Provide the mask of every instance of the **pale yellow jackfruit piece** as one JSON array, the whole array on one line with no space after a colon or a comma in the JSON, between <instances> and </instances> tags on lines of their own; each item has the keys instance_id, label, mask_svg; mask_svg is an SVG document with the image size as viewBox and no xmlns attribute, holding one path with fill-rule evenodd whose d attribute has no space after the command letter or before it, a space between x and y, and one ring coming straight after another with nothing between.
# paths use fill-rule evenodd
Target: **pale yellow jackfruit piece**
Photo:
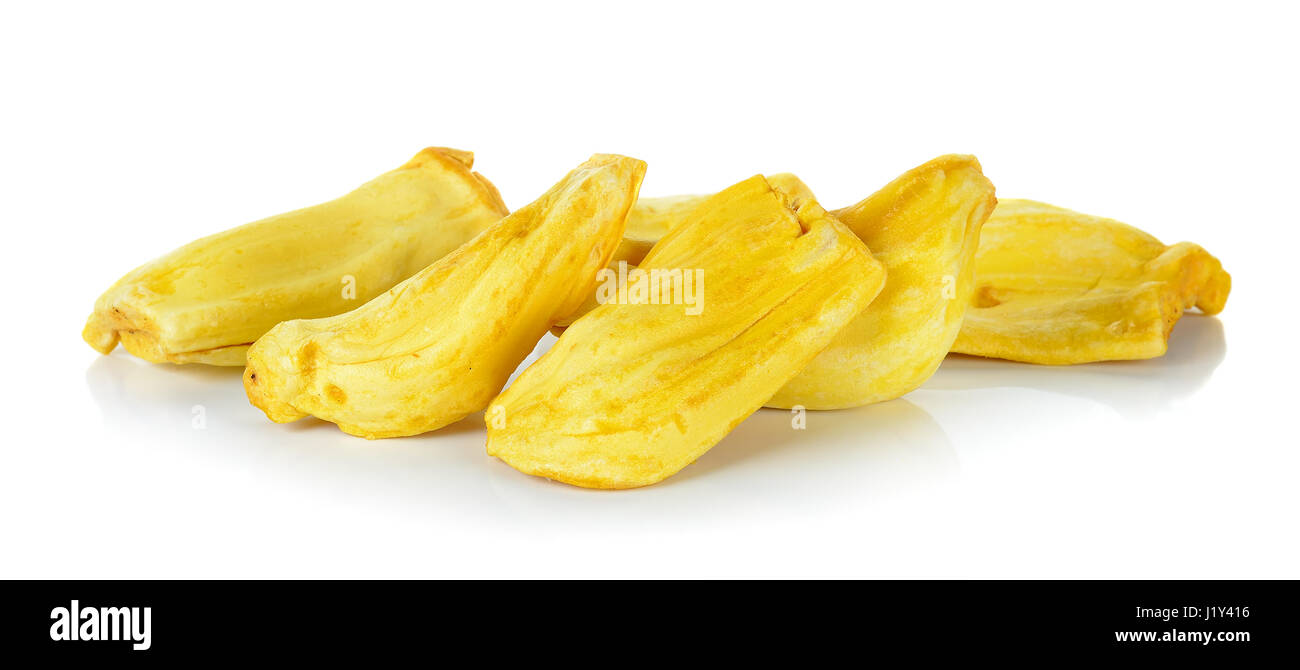
<instances>
[{"instance_id":1,"label":"pale yellow jackfruit piece","mask_svg":"<svg viewBox=\"0 0 1300 670\"><path fill-rule=\"evenodd\" d=\"M595 155L534 202L503 219L470 242L357 309L333 317L282 322L257 341L249 351L244 383L250 401L278 423L312 415L337 424L346 433L374 439L419 434L445 426L485 407L550 326L577 307L592 290L598 270L604 267L622 238L626 217L637 195L646 165L641 160L611 155Z\"/></svg>"},{"instance_id":2,"label":"pale yellow jackfruit piece","mask_svg":"<svg viewBox=\"0 0 1300 670\"><path fill-rule=\"evenodd\" d=\"M282 320L333 315L355 308L473 238L508 213L493 184L471 170L474 155L466 151L428 147L401 167L382 175L339 199L254 222L192 242L128 273L99 298L82 334L94 349L108 355L120 340L127 351L148 361L243 366L249 345Z\"/></svg>"},{"instance_id":3,"label":"pale yellow jackfruit piece","mask_svg":"<svg viewBox=\"0 0 1300 670\"><path fill-rule=\"evenodd\" d=\"M639 198L629 215L623 241L611 260L611 267L619 261L625 261L632 266L638 265L653 246L679 224L698 207L713 196L697 194ZM812 192L795 174L780 173L765 177L772 187L792 197L814 199Z\"/></svg>"},{"instance_id":4,"label":"pale yellow jackfruit piece","mask_svg":"<svg viewBox=\"0 0 1300 670\"><path fill-rule=\"evenodd\" d=\"M639 198L628 217L624 238L612 259L612 264L622 260L633 266L638 265L652 247L697 207L710 197L706 195L683 195L663 197L647 197Z\"/></svg>"},{"instance_id":5,"label":"pale yellow jackfruit piece","mask_svg":"<svg viewBox=\"0 0 1300 670\"><path fill-rule=\"evenodd\" d=\"M996 205L994 188L973 156L945 155L912 169L857 204L832 213L862 240L886 269L889 276L880 295L837 336L833 342L766 404L771 407L787 408L798 406L816 410L854 407L897 398L919 387L939 366L957 336L973 290L973 258L980 239L980 229Z\"/></svg>"},{"instance_id":6,"label":"pale yellow jackfruit piece","mask_svg":"<svg viewBox=\"0 0 1300 670\"><path fill-rule=\"evenodd\" d=\"M862 239L887 269L888 279L880 295L808 367L775 394L766 405L779 408L842 409L897 398L919 387L939 366L957 336L973 290L973 258L981 227L997 203L992 185L973 156L945 155L910 170L863 201L832 214ZM638 263L637 249L676 226L690 209L708 196L677 196L639 200L629 220L629 229L616 260ZM768 177L782 188L812 198L809 188L791 174ZM593 295L571 320L598 304Z\"/></svg>"},{"instance_id":7,"label":"pale yellow jackfruit piece","mask_svg":"<svg viewBox=\"0 0 1300 670\"><path fill-rule=\"evenodd\" d=\"M1198 245L1185 242L1167 246L1151 235L1123 223L1028 200L1002 200L985 226L976 259L976 290L952 352L1051 365L1152 358L1165 354L1170 333L1185 310L1195 307L1207 315L1223 310L1232 282L1219 261Z\"/></svg>"},{"instance_id":8,"label":"pale yellow jackfruit piece","mask_svg":"<svg viewBox=\"0 0 1300 670\"><path fill-rule=\"evenodd\" d=\"M636 267L655 244L689 216L694 209L709 199L712 195L679 195L662 197L640 197L628 217L623 240L611 258L609 268L617 272L621 262L632 268ZM787 194L812 199L812 192L805 184L792 174L782 173L767 177L769 185ZM569 324L599 305L593 292L574 313L559 321L552 331L558 337Z\"/></svg>"},{"instance_id":9,"label":"pale yellow jackfruit piece","mask_svg":"<svg viewBox=\"0 0 1300 670\"><path fill-rule=\"evenodd\" d=\"M629 488L657 483L695 461L807 364L880 291L885 271L859 240L811 199L776 190L760 175L711 196L651 249L639 266L646 274L636 285L648 288L649 304L635 304L647 294L628 285L626 301L606 301L573 323L543 357L524 371L487 409L488 453L526 473L592 488ZM703 284L695 302L678 289L693 285L697 277Z\"/></svg>"}]
</instances>

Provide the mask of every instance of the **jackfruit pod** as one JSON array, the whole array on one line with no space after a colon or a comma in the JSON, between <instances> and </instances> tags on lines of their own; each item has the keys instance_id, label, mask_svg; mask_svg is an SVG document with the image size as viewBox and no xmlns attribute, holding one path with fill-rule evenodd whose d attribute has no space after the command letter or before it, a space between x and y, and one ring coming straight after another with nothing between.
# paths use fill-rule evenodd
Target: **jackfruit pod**
<instances>
[{"instance_id":1,"label":"jackfruit pod","mask_svg":"<svg viewBox=\"0 0 1300 670\"><path fill-rule=\"evenodd\" d=\"M129 352L148 361L243 366L249 345L279 322L290 319L330 316L352 309L462 245L508 213L494 186L472 170L473 153L445 148L427 148L399 168L382 175L339 199L247 224L189 243L126 274L98 299L82 333L86 343L108 355L120 341Z\"/></svg>"},{"instance_id":2,"label":"jackfruit pod","mask_svg":"<svg viewBox=\"0 0 1300 670\"><path fill-rule=\"evenodd\" d=\"M573 171L538 200L503 219L470 242L357 309L333 317L282 322L257 341L249 351L243 385L251 402L275 422L289 422L309 414L334 423L347 433L373 439L417 434L443 427L485 407L556 319L574 310L591 291L595 278L621 240L626 216L636 197L646 165L641 161L614 155L596 155Z\"/></svg>"},{"instance_id":3,"label":"jackfruit pod","mask_svg":"<svg viewBox=\"0 0 1300 670\"><path fill-rule=\"evenodd\" d=\"M952 352L1050 365L1153 358L1165 354L1170 333L1185 310L1195 307L1207 315L1222 311L1231 288L1231 279L1218 260L1198 245L1185 242L1167 246L1151 235L1123 223L1028 200L1006 200L1000 203L985 226L976 259L976 290Z\"/></svg>"},{"instance_id":4,"label":"jackfruit pod","mask_svg":"<svg viewBox=\"0 0 1300 670\"><path fill-rule=\"evenodd\" d=\"M784 408L799 406L816 410L854 407L897 398L919 387L939 366L957 336L973 290L973 257L979 243L981 227L996 205L994 188L973 156L945 155L913 168L861 202L833 212L834 216L852 230L884 265L889 276L879 296L839 334L807 367L773 396L766 406Z\"/></svg>"},{"instance_id":5,"label":"jackfruit pod","mask_svg":"<svg viewBox=\"0 0 1300 670\"><path fill-rule=\"evenodd\" d=\"M629 488L653 484L673 474L701 456L807 364L881 289L885 270L858 239L811 199L776 190L758 175L708 198L651 249L640 265L642 285L652 298L628 285L628 301L606 301L572 324L546 354L522 373L487 409L488 452L521 471L584 487ZM682 293L697 282L703 287L691 300Z\"/></svg>"},{"instance_id":6,"label":"jackfruit pod","mask_svg":"<svg viewBox=\"0 0 1300 670\"><path fill-rule=\"evenodd\" d=\"M624 238L610 260L609 269L617 272L622 261L629 268L635 268L655 244L689 216L693 210L709 199L711 195L679 195L662 197L643 197L638 199L628 217ZM801 195L809 199L813 197L810 189L794 175L786 173L767 176L769 184L789 195ZM551 331L558 337L568 325L597 306L598 302L594 293L587 298L579 309L559 322Z\"/></svg>"},{"instance_id":7,"label":"jackfruit pod","mask_svg":"<svg viewBox=\"0 0 1300 670\"><path fill-rule=\"evenodd\" d=\"M638 265L653 246L702 203L708 199L708 195L680 195L663 197L643 197L638 199L628 217L624 238L610 262L624 261L633 266Z\"/></svg>"}]
</instances>

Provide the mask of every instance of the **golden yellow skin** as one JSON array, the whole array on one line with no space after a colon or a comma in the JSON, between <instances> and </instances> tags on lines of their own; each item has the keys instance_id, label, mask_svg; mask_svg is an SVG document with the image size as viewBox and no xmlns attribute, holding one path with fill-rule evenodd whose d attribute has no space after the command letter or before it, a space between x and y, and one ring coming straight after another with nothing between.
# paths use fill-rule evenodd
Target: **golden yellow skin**
<instances>
[{"instance_id":1,"label":"golden yellow skin","mask_svg":"<svg viewBox=\"0 0 1300 670\"><path fill-rule=\"evenodd\" d=\"M808 363L880 290L886 272L862 243L811 199L775 190L758 175L710 197L656 245L640 264L643 269L703 270L703 312L691 317L682 304L602 304L572 324L548 353L522 373L487 409L488 452L521 471L584 487L627 489L657 483L696 460Z\"/></svg>"},{"instance_id":2,"label":"golden yellow skin","mask_svg":"<svg viewBox=\"0 0 1300 670\"><path fill-rule=\"evenodd\" d=\"M120 341L129 352L148 361L243 366L249 345L282 320L333 315L355 308L468 241L508 213L493 184L472 171L473 154L446 148L427 148L399 168L378 177L340 199L261 220L192 242L128 273L99 298L82 334L94 349L108 355Z\"/></svg>"},{"instance_id":3,"label":"golden yellow skin","mask_svg":"<svg viewBox=\"0 0 1300 670\"><path fill-rule=\"evenodd\" d=\"M612 260L613 264L622 259L632 265L638 265L652 247L697 207L710 197L701 195L686 195L650 198L639 198L628 217L624 238Z\"/></svg>"},{"instance_id":4,"label":"golden yellow skin","mask_svg":"<svg viewBox=\"0 0 1300 670\"><path fill-rule=\"evenodd\" d=\"M1033 363L1058 365L1158 357L1166 353L1169 334L1185 309L1196 307L1207 315L1222 311L1231 287L1231 279L1218 260L1196 244L1184 243L1167 246L1147 233L1114 220L1091 216L1029 200L1002 200L984 228L976 260L977 287L959 335L952 348L953 352Z\"/></svg>"},{"instance_id":5,"label":"golden yellow skin","mask_svg":"<svg viewBox=\"0 0 1300 670\"><path fill-rule=\"evenodd\" d=\"M674 196L639 198L629 216L623 240L611 261L611 267L621 260L633 266L638 265L653 246L681 223L698 207L709 199L712 195L678 195ZM769 184L775 189L793 197L814 199L812 191L793 174L780 173L765 177Z\"/></svg>"},{"instance_id":6,"label":"golden yellow skin","mask_svg":"<svg viewBox=\"0 0 1300 670\"><path fill-rule=\"evenodd\" d=\"M691 212L712 196L706 195L678 195L662 197L643 197L638 199L628 217L623 240L611 258L609 268L616 269L620 261L625 262L632 267L637 266L655 244L689 216ZM813 198L811 190L792 174L782 173L766 177L769 183L774 188L787 194ZM559 321L551 331L558 337L568 325L596 307L598 303L593 292L574 313Z\"/></svg>"},{"instance_id":7,"label":"golden yellow skin","mask_svg":"<svg viewBox=\"0 0 1300 670\"><path fill-rule=\"evenodd\" d=\"M329 318L282 322L257 341L249 351L244 383L250 401L275 422L289 422L309 414L335 423L347 433L373 439L419 434L445 426L485 407L550 326L577 307L592 290L598 269L602 269L622 238L626 216L636 198L645 168L644 162L620 156L596 155L564 178L538 200L507 217L470 242L358 309Z\"/></svg>"},{"instance_id":8,"label":"golden yellow skin","mask_svg":"<svg viewBox=\"0 0 1300 670\"><path fill-rule=\"evenodd\" d=\"M862 240L887 270L888 278L879 296L856 318L806 368L773 396L766 406L784 408L799 406L815 410L849 408L897 398L919 387L938 368L958 334L973 288L973 259L982 226L996 204L994 188L973 156L945 155L914 168L863 201L832 213Z\"/></svg>"},{"instance_id":9,"label":"golden yellow skin","mask_svg":"<svg viewBox=\"0 0 1300 670\"><path fill-rule=\"evenodd\" d=\"M779 408L834 409L854 407L900 397L920 386L939 366L957 336L973 289L973 259L982 225L997 204L992 185L973 156L945 155L912 169L861 202L832 213L861 239L886 268L889 278L879 296L808 367L777 392L766 405ZM629 218L628 231L615 259L637 264L642 246L675 227L690 209L708 196L677 196L640 199ZM812 198L809 188L791 174L768 177L783 189ZM571 320L597 306L593 296Z\"/></svg>"}]
</instances>

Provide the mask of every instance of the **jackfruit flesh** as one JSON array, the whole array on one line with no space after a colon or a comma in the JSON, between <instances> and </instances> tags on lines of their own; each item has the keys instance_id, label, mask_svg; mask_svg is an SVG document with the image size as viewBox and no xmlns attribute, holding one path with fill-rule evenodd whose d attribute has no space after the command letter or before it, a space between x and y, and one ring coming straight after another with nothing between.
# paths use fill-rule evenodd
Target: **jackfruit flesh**
<instances>
[{"instance_id":1,"label":"jackfruit flesh","mask_svg":"<svg viewBox=\"0 0 1300 670\"><path fill-rule=\"evenodd\" d=\"M640 265L653 282L660 276L659 301L639 304L635 299L606 301L573 323L543 357L524 371L487 409L488 452L521 471L584 487L627 488L657 483L697 459L806 365L879 292L885 278L884 268L855 236L808 197L777 190L758 175L706 199L651 249ZM689 301L664 288L689 271L703 280L698 313L691 316Z\"/></svg>"},{"instance_id":2,"label":"jackfruit flesh","mask_svg":"<svg viewBox=\"0 0 1300 670\"><path fill-rule=\"evenodd\" d=\"M854 407L897 398L917 388L936 371L958 334L973 288L973 258L980 239L980 229L996 205L994 188L973 156L945 155L914 168L859 203L832 213L860 238L886 268L888 277L881 294L834 339L806 368L774 395L767 405L781 408L834 409Z\"/></svg>"},{"instance_id":3,"label":"jackfruit flesh","mask_svg":"<svg viewBox=\"0 0 1300 670\"><path fill-rule=\"evenodd\" d=\"M283 320L334 315L353 309L465 243L508 213L493 184L471 170L473 159L471 152L429 147L399 168L384 174L339 199L261 220L192 242L126 274L97 300L82 337L99 352L109 354L120 341L129 352L148 361L243 366L249 344Z\"/></svg>"},{"instance_id":4,"label":"jackfruit flesh","mask_svg":"<svg viewBox=\"0 0 1300 670\"><path fill-rule=\"evenodd\" d=\"M655 244L689 216L693 210L709 199L711 195L678 195L662 197L643 197L638 199L628 217L624 238L610 260L609 268L617 272L622 262L627 268L635 268ZM783 173L766 177L771 186L789 195L799 195L809 198L813 197L809 188L793 174ZM553 330L557 338L570 323L595 308L598 304L594 292L574 313L561 320Z\"/></svg>"},{"instance_id":5,"label":"jackfruit flesh","mask_svg":"<svg viewBox=\"0 0 1300 670\"><path fill-rule=\"evenodd\" d=\"M1219 260L1197 245L1185 242L1167 246L1151 235L1123 223L1028 200L1002 200L985 226L976 259L976 289L959 335L952 348L953 352L1033 363L1055 365L1158 357L1165 353L1171 331L1185 310L1195 307L1205 314L1216 314L1224 308L1232 283Z\"/></svg>"},{"instance_id":6,"label":"jackfruit flesh","mask_svg":"<svg viewBox=\"0 0 1300 670\"><path fill-rule=\"evenodd\" d=\"M626 217L638 193L645 166L639 159L599 154L577 168L535 202L511 214L462 247L355 310L328 318L283 322L259 339L249 351L244 383L250 401L275 422L286 422L310 415L335 423L345 432L369 438L405 436L434 430L484 408L551 325L572 311L591 293L596 277L622 239Z\"/></svg>"},{"instance_id":7,"label":"jackfruit flesh","mask_svg":"<svg viewBox=\"0 0 1300 670\"><path fill-rule=\"evenodd\" d=\"M767 406L780 408L833 409L853 407L900 397L920 386L938 368L958 333L973 287L973 259L981 227L996 203L993 186L973 156L945 155L912 169L857 204L836 211L832 214L862 239L886 268L889 276L880 295L799 374L767 401ZM673 229L707 195L640 199L629 220L629 231L616 259L634 264L640 260L636 253L645 243ZM808 187L791 174L779 174L768 179L785 189L812 197ZM596 306L594 297L587 301L578 316Z\"/></svg>"}]
</instances>

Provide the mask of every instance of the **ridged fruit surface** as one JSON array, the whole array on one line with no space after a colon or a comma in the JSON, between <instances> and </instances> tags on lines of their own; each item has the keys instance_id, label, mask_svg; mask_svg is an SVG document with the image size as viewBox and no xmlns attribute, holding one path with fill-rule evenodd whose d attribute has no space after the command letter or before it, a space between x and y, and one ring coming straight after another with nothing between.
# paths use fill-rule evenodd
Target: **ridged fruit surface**
<instances>
[{"instance_id":1,"label":"ridged fruit surface","mask_svg":"<svg viewBox=\"0 0 1300 670\"><path fill-rule=\"evenodd\" d=\"M886 274L861 241L809 198L775 189L758 175L708 198L652 248L639 267L647 272L702 271L701 310L692 316L688 299L666 301L661 287L658 304L634 304L630 301L604 302L571 325L547 354L523 372L487 409L488 452L521 471L584 487L629 488L657 483L699 458L807 364L880 290Z\"/></svg>"},{"instance_id":2,"label":"ridged fruit surface","mask_svg":"<svg viewBox=\"0 0 1300 670\"><path fill-rule=\"evenodd\" d=\"M661 197L643 197L638 199L629 215L623 239L610 261L609 268L617 270L621 261L631 267L637 266L656 243L687 218L699 206L712 196L706 195L678 195ZM783 173L766 177L771 186L788 194L796 194L811 198L813 193L793 174ZM598 305L594 292L574 313L561 320L552 331L558 337L565 327Z\"/></svg>"},{"instance_id":3,"label":"ridged fruit surface","mask_svg":"<svg viewBox=\"0 0 1300 670\"><path fill-rule=\"evenodd\" d=\"M957 336L973 290L973 258L980 239L980 229L996 205L994 188L973 156L945 155L913 168L858 204L834 211L834 216L852 230L885 266L888 277L881 294L837 336L833 342L766 404L778 408L836 409L854 407L897 398L917 388L937 370Z\"/></svg>"},{"instance_id":4,"label":"ridged fruit surface","mask_svg":"<svg viewBox=\"0 0 1300 670\"><path fill-rule=\"evenodd\" d=\"M897 398L917 388L936 371L957 336L973 290L973 256L979 242L981 227L997 203L992 185L973 156L945 155L912 169L857 204L832 213L861 239L887 270L888 278L879 296L820 355L769 400L766 406L782 408L833 409L853 407ZM624 241L614 259L634 264L640 261L639 250L681 223L708 196L674 196L640 199L634 209ZM811 190L793 175L779 174L767 178L781 189L811 198ZM597 306L593 295L571 320Z\"/></svg>"},{"instance_id":5,"label":"ridged fruit surface","mask_svg":"<svg viewBox=\"0 0 1300 670\"><path fill-rule=\"evenodd\" d=\"M1058 365L1158 357L1165 353L1171 331L1186 309L1195 307L1205 314L1216 314L1224 308L1232 282L1219 260L1198 245L1185 242L1167 246L1148 233L1114 220L1092 216L1030 200L1003 200L985 226L976 259L976 289L953 352L1033 363Z\"/></svg>"},{"instance_id":6,"label":"ridged fruit surface","mask_svg":"<svg viewBox=\"0 0 1300 670\"><path fill-rule=\"evenodd\" d=\"M437 429L484 408L551 325L575 309L592 290L598 270L604 267L622 238L626 217L637 195L646 164L636 159L599 154L573 171L536 201L510 215L462 247L355 310L329 318L283 322L271 330L251 347L243 382L250 401L276 423L312 415L337 424L344 432L369 438L405 436Z\"/></svg>"},{"instance_id":7,"label":"ridged fruit surface","mask_svg":"<svg viewBox=\"0 0 1300 670\"><path fill-rule=\"evenodd\" d=\"M119 342L131 353L148 361L243 366L249 345L282 320L331 316L357 307L465 243L508 214L493 184L472 171L473 154L453 149L428 148L399 168L384 174L337 200L264 219L192 242L128 273L99 298L83 332L83 338L100 353L109 354Z\"/></svg>"}]
</instances>

